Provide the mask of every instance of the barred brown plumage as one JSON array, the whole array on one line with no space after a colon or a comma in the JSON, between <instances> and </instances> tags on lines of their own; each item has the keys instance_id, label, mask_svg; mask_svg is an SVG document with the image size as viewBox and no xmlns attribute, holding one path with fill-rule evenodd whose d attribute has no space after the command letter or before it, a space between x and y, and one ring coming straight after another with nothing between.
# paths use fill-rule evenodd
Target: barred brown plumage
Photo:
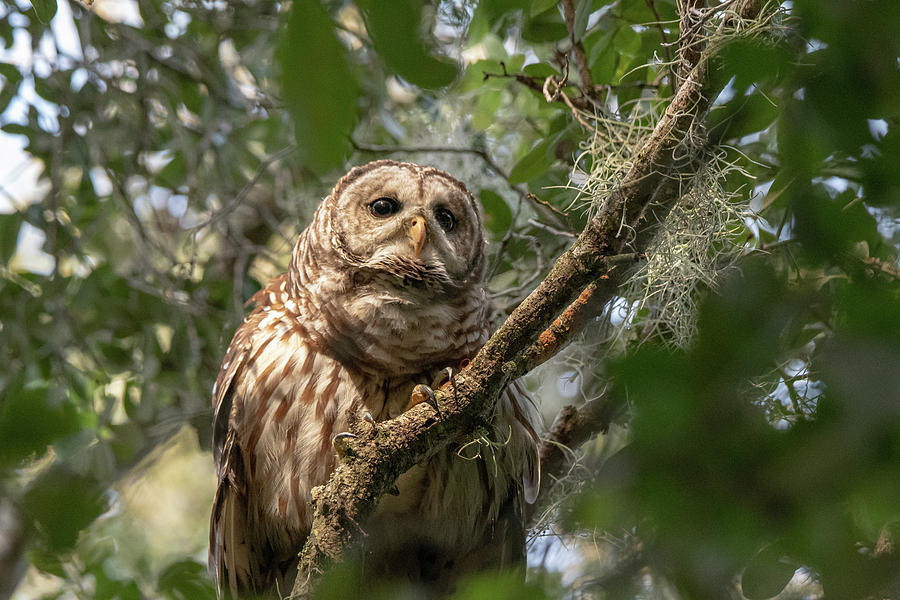
<instances>
[{"instance_id":1,"label":"barred brown plumage","mask_svg":"<svg viewBox=\"0 0 900 600\"><path fill-rule=\"evenodd\" d=\"M235 595L289 591L296 572L296 557L309 532L312 516L310 489L326 482L338 459L330 442L335 434L347 430L354 415L369 413L378 421L394 417L404 411L416 384L430 385L442 370L476 354L490 332L488 298L483 286L485 255L480 209L464 185L441 170L384 160L354 168L338 182L298 239L288 270L252 297L255 307L234 334L213 389L215 456L219 482L210 519L210 563L220 589ZM444 590L462 572L513 564L524 559L524 533L520 506L523 499L533 501L539 482L535 407L516 383L497 402L491 434L494 463L459 457L459 444L403 474L397 482L400 495L384 497L366 529L365 574L402 577Z\"/></svg>"}]
</instances>

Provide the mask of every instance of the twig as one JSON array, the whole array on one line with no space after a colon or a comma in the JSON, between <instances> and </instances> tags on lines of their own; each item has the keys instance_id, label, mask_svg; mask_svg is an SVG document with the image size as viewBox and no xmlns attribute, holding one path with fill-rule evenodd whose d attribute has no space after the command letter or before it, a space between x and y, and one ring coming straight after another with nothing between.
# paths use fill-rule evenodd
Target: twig
<instances>
[{"instance_id":1,"label":"twig","mask_svg":"<svg viewBox=\"0 0 900 600\"><path fill-rule=\"evenodd\" d=\"M527 198L531 201L545 207L549 210L555 213L563 218L567 218L567 214L564 212L558 209L548 202L542 199L535 194L531 193L527 193ZM567 235L571 235L571 237L576 237L569 232L568 231Z\"/></svg>"},{"instance_id":2,"label":"twig","mask_svg":"<svg viewBox=\"0 0 900 600\"><path fill-rule=\"evenodd\" d=\"M687 30L682 29L681 34L675 41L662 44L665 46L678 46L683 45L688 38L694 37L711 17L717 13L728 8L739 0L727 0L720 4L703 11ZM762 7L754 6L754 0L746 0L740 13L743 18L750 18L759 12Z\"/></svg>"},{"instance_id":3,"label":"twig","mask_svg":"<svg viewBox=\"0 0 900 600\"><path fill-rule=\"evenodd\" d=\"M648 7L653 13L655 20L654 24L660 33L661 41L661 46L664 52L670 78L670 85L674 91L676 88L676 75L673 66L673 59L668 44L668 37L664 28L661 17L655 5L655 0L645 0Z\"/></svg>"},{"instance_id":4,"label":"twig","mask_svg":"<svg viewBox=\"0 0 900 600\"><path fill-rule=\"evenodd\" d=\"M528 218L528 224L532 226L546 231L554 235L567 238L574 240L578 236L572 232L556 229L532 218Z\"/></svg>"},{"instance_id":5,"label":"twig","mask_svg":"<svg viewBox=\"0 0 900 600\"><path fill-rule=\"evenodd\" d=\"M592 94L594 90L593 80L591 75L588 60L581 39L576 39L575 34L575 10L573 0L562 0L564 16L570 39L582 86L582 92L588 94Z\"/></svg>"},{"instance_id":6,"label":"twig","mask_svg":"<svg viewBox=\"0 0 900 600\"><path fill-rule=\"evenodd\" d=\"M524 74L496 73L484 72L484 79L493 78L501 78L514 79L519 83L544 96L544 86L547 79L529 76ZM625 88L658 89L662 85L657 82L633 81L626 81L619 84L594 84L592 88L594 95L604 91L617 90ZM590 104L584 96L570 98L569 101L578 108L583 110L587 108ZM566 86L578 89L577 85L567 82ZM555 102L564 102L560 96L551 100Z\"/></svg>"},{"instance_id":7,"label":"twig","mask_svg":"<svg viewBox=\"0 0 900 600\"><path fill-rule=\"evenodd\" d=\"M582 92L575 84L568 83L568 56L564 54L564 75L559 79L553 75L547 78L539 78L520 73L514 74L508 73L504 62L500 62L502 73L494 73L484 72L483 77L484 81L490 78L503 78L514 79L519 83L540 94L549 102L564 102L558 93L553 96L548 96L547 89L548 81L553 81L561 91L564 87L571 87ZM582 109L587 109L591 104L585 96L582 96L577 98L568 100L567 104L573 104Z\"/></svg>"}]
</instances>

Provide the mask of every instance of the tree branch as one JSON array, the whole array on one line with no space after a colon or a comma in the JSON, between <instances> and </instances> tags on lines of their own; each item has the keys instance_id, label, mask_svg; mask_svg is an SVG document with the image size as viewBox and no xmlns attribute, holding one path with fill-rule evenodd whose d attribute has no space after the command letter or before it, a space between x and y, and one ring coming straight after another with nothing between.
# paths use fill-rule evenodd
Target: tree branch
<instances>
[{"instance_id":1,"label":"tree branch","mask_svg":"<svg viewBox=\"0 0 900 600\"><path fill-rule=\"evenodd\" d=\"M351 442L343 462L335 470L328 484L314 490L313 501L315 512L311 532L299 556L300 562L292 597L308 597L323 572L361 535L360 523L364 523L400 474L444 449L452 441L463 439L488 425L496 399L506 385L561 346L540 335L574 299L577 304L552 327L548 335L555 336L570 322L569 332L573 331L584 300L575 300L587 286L591 305L602 306L612 298L626 271L620 267L623 252L640 252L649 242L654 226L665 216L679 196L681 180L692 175L697 165L696 152L689 143L695 120L707 111L712 94L705 93L707 60L702 59L685 78L657 126L636 155L631 169L605 201L570 248L561 255L544 280L510 315L463 372L457 375L451 392L446 385L436 392L441 417L424 402L392 420L378 423Z\"/></svg>"},{"instance_id":2,"label":"tree branch","mask_svg":"<svg viewBox=\"0 0 900 600\"><path fill-rule=\"evenodd\" d=\"M703 37L699 35L702 25L701 9L705 6L705 0L680 0L680 27L681 35L679 39L679 57L675 79L672 83L673 89L677 89L689 74L694 66L699 62L702 50L701 44Z\"/></svg>"},{"instance_id":3,"label":"tree branch","mask_svg":"<svg viewBox=\"0 0 900 600\"><path fill-rule=\"evenodd\" d=\"M586 402L579 407L567 405L558 413L548 434L542 443L540 451L542 479L539 497L543 496L568 469L574 455L573 450L596 434L606 432L620 407L603 394ZM526 506L525 515L526 523L531 523L539 503Z\"/></svg>"}]
</instances>

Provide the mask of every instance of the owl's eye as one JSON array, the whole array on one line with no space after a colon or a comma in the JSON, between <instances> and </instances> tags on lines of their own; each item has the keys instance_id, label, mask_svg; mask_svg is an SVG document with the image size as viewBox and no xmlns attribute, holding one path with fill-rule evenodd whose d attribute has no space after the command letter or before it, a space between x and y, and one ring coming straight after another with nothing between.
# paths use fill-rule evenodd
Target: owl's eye
<instances>
[{"instance_id":1,"label":"owl's eye","mask_svg":"<svg viewBox=\"0 0 900 600\"><path fill-rule=\"evenodd\" d=\"M436 219L441 228L446 232L449 232L453 230L456 224L456 220L452 212L445 208L441 207L436 209L434 213Z\"/></svg>"},{"instance_id":2,"label":"owl's eye","mask_svg":"<svg viewBox=\"0 0 900 600\"><path fill-rule=\"evenodd\" d=\"M370 211L374 216L384 218L395 214L399 209L399 203L394 199L386 197L380 197L370 204Z\"/></svg>"}]
</instances>

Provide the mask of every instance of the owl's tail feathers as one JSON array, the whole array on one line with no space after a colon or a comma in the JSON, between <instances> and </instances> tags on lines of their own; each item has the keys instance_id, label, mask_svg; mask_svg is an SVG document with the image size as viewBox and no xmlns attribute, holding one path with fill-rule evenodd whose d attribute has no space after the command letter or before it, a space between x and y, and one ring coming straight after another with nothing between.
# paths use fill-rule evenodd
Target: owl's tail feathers
<instances>
[{"instance_id":1,"label":"owl's tail feathers","mask_svg":"<svg viewBox=\"0 0 900 600\"><path fill-rule=\"evenodd\" d=\"M541 469L540 454L537 447L530 448L526 455L526 464L522 475L523 493L525 501L529 504L533 504L536 500L540 490L541 476Z\"/></svg>"},{"instance_id":2,"label":"owl's tail feathers","mask_svg":"<svg viewBox=\"0 0 900 600\"><path fill-rule=\"evenodd\" d=\"M524 432L520 439L524 445L522 472L523 499L529 504L533 504L536 500L540 490L541 476L541 462L540 457L541 439L536 430L536 424L540 422L540 415L533 400L519 381L513 381L506 390L514 421Z\"/></svg>"}]
</instances>

